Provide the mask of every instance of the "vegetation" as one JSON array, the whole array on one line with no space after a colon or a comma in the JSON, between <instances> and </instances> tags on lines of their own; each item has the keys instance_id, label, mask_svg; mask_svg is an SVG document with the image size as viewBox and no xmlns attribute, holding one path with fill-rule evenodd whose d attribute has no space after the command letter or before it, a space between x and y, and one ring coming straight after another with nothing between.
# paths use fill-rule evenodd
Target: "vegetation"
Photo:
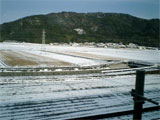
<instances>
[{"instance_id":1,"label":"vegetation","mask_svg":"<svg viewBox=\"0 0 160 120\"><path fill-rule=\"evenodd\" d=\"M24 42L41 43L42 29L46 29L46 43L59 42L63 43L76 42L114 42L118 43L120 42L124 44L133 43L140 45L159 47L159 25L160 19L154 19L148 20L135 17L127 14L107 13L83 13L65 12L60 13L53 13L45 15L37 15L23 18L12 22L1 24L0 27L1 34L0 41L10 40L14 40ZM78 28L83 30L83 34L79 34L75 29L79 29Z\"/></svg>"}]
</instances>

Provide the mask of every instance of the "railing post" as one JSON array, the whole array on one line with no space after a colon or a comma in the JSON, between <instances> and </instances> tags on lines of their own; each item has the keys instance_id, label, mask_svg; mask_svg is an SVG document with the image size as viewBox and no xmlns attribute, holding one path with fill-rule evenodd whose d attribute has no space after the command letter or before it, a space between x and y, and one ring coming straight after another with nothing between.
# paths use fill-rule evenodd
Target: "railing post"
<instances>
[{"instance_id":1,"label":"railing post","mask_svg":"<svg viewBox=\"0 0 160 120\"><path fill-rule=\"evenodd\" d=\"M135 93L140 95L143 96L144 92L144 85L145 75L145 71L143 70L137 70L136 73L136 82L135 86L136 84L135 89ZM134 111L133 120L141 120L142 118L142 110L144 101L140 98L136 96L134 98Z\"/></svg>"}]
</instances>

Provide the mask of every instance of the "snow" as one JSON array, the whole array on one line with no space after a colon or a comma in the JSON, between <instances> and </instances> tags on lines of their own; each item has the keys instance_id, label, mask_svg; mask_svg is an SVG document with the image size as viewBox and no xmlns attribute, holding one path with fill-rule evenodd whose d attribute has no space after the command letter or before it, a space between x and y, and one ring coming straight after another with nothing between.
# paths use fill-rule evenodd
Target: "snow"
<instances>
[{"instance_id":1,"label":"snow","mask_svg":"<svg viewBox=\"0 0 160 120\"><path fill-rule=\"evenodd\" d=\"M91 115L93 115L116 112L123 110L129 110L133 109L133 100L130 94L131 89L135 88L135 75L123 76L107 77L103 74L90 74L88 75L75 75L53 76L35 76L7 77L0 77L0 90L1 88L0 95L0 119L22 119L22 116L24 120L33 119L38 119L42 118L47 119L53 119L60 120ZM145 96L154 100L160 103L159 97L160 87L159 89L160 81L160 75L146 75L145 86ZM148 102L145 102L144 107L149 107L154 105Z\"/></svg>"},{"instance_id":2,"label":"snow","mask_svg":"<svg viewBox=\"0 0 160 120\"><path fill-rule=\"evenodd\" d=\"M78 29L74 29L77 33L81 35L86 33L85 32L83 29L77 28Z\"/></svg>"},{"instance_id":3,"label":"snow","mask_svg":"<svg viewBox=\"0 0 160 120\"><path fill-rule=\"evenodd\" d=\"M0 120L21 119L27 120L30 119L38 120L41 119L53 119L60 120L93 115L115 112L125 110L129 110L133 109L133 99L130 93L131 89L135 89L135 75L120 76L126 72L113 71L113 73L108 73L104 70L102 74L73 75L41 76L22 76L16 77L12 76L8 77L4 77L0 76ZM81 66L96 65L107 63L106 61L100 60L96 60L79 57L70 56L68 55L58 54L55 52L76 52L87 53L106 56L116 57L120 58L124 58L128 60L135 60L147 62L154 64L159 64L160 50L135 50L119 49L97 48L80 47L66 46L54 46L46 45L46 52L41 50L41 44L21 43L0 43L0 51L7 50L15 51L27 55L24 53L30 53L36 55L52 58L74 64L77 66ZM160 103L159 95L160 91L160 75L145 75L145 91L144 96L152 99ZM156 116L156 112L152 114L144 114L148 119L153 118L158 118L158 113ZM148 107L153 106L150 102L145 102L144 107ZM0 63L0 67L5 67L2 60ZM114 76L107 76L107 74L113 75L115 73L120 75ZM131 118L131 116L126 116L121 119ZM61 71L61 69L56 69L56 71ZM48 69L44 69L43 71L48 71ZM79 70L76 67L75 70Z\"/></svg>"},{"instance_id":4,"label":"snow","mask_svg":"<svg viewBox=\"0 0 160 120\"><path fill-rule=\"evenodd\" d=\"M41 52L41 53L38 51L27 51L29 52L33 54L33 53L37 55L40 55L41 57L41 55L52 58L59 60L63 60L63 61L67 62L81 66L84 66L97 65L104 63L108 63L107 62L97 61L90 60L88 59L75 57L64 55L57 54L48 52Z\"/></svg>"},{"instance_id":5,"label":"snow","mask_svg":"<svg viewBox=\"0 0 160 120\"><path fill-rule=\"evenodd\" d=\"M107 49L103 51L102 49L98 51L96 50L92 51L88 51L84 53L89 53L93 54L102 55L113 57L124 58L130 60L144 61L147 62L155 64L158 63L156 64L160 64L160 51L158 50L129 50L125 49L127 50L123 49L108 49L107 47Z\"/></svg>"},{"instance_id":6,"label":"snow","mask_svg":"<svg viewBox=\"0 0 160 120\"><path fill-rule=\"evenodd\" d=\"M62 69L55 69L55 71L62 71Z\"/></svg>"},{"instance_id":7,"label":"snow","mask_svg":"<svg viewBox=\"0 0 160 120\"><path fill-rule=\"evenodd\" d=\"M146 112L142 114L142 120L159 120L160 118L160 112L158 111L154 111L150 112ZM126 115L124 116L114 117L102 119L98 119L101 120L132 120L133 119L133 115Z\"/></svg>"},{"instance_id":8,"label":"snow","mask_svg":"<svg viewBox=\"0 0 160 120\"><path fill-rule=\"evenodd\" d=\"M92 54L105 56L118 58L122 58L127 60L131 60L147 62L154 64L160 64L160 51L158 50L138 50L132 49L134 50L123 49L119 49L101 48L93 48L83 47L65 46L57 46L45 45L46 49L46 52L42 51L41 50L42 46L41 44L23 43L0 43L0 50L10 50L20 52L23 54L23 52L31 53L37 55L44 56L67 62L80 66L86 66L103 64L107 64L107 62L102 60L96 60L78 57L77 55L77 57L66 55L58 54L55 52L76 52L87 53ZM2 67L2 62L0 62L1 64ZM47 52L48 51L50 52Z\"/></svg>"},{"instance_id":9,"label":"snow","mask_svg":"<svg viewBox=\"0 0 160 120\"><path fill-rule=\"evenodd\" d=\"M78 66L84 66L97 65L106 63L108 62L97 60L98 61L94 60L93 60L77 57L76 57L65 55L58 54L50 52L45 51L41 51L41 45L39 44L23 43L0 43L0 50L10 50L26 55L26 53L34 54L36 55L43 56L55 59L66 62L74 64ZM56 50L57 52L57 49L64 51L66 51L67 47L65 48L64 46L60 47L55 47L48 45L46 45L47 50L55 52Z\"/></svg>"}]
</instances>

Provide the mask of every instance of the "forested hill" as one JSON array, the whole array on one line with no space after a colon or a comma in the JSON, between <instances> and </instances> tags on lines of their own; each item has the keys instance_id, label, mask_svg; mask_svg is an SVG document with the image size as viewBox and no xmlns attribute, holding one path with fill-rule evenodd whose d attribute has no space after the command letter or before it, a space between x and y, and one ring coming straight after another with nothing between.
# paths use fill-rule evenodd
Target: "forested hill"
<instances>
[{"instance_id":1,"label":"forested hill","mask_svg":"<svg viewBox=\"0 0 160 120\"><path fill-rule=\"evenodd\" d=\"M42 30L45 29L46 31L46 43L59 42L101 42L105 43L108 42L120 42L126 44L130 43L134 43L139 45L152 46L159 47L159 27L160 19L154 19L148 20L135 17L127 14L109 13L84 13L64 12L59 13L53 13L45 15L38 15L26 17L12 22L6 23L0 25L1 34L0 41L10 40L14 40L23 42L41 43L42 34Z\"/></svg>"}]
</instances>

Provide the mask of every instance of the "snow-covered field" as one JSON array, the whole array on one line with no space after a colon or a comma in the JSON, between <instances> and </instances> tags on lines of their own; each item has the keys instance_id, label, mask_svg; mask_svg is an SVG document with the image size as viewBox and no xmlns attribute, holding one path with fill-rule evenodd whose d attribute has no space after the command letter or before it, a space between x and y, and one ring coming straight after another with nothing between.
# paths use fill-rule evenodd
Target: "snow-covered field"
<instances>
[{"instance_id":1,"label":"snow-covered field","mask_svg":"<svg viewBox=\"0 0 160 120\"><path fill-rule=\"evenodd\" d=\"M0 120L8 120L13 119L18 120L22 119L27 120L32 119L37 120L41 119L46 120L54 119L56 120L60 120L78 117L82 117L86 116L102 114L128 110L133 110L133 101L132 97L129 92L135 87L135 75L128 76L124 76L108 77L103 74L91 74L89 75L76 75L54 76L37 76L33 77L29 76L17 77L0 77ZM147 75L145 82L145 96L154 100L155 101L160 102L159 94L160 92L160 75ZM152 116L151 113L149 117L148 115L148 120L151 118L158 119L159 115ZM155 106L151 103L145 102L144 107Z\"/></svg>"},{"instance_id":2,"label":"snow-covered field","mask_svg":"<svg viewBox=\"0 0 160 120\"><path fill-rule=\"evenodd\" d=\"M95 115L116 112L128 110L133 110L133 100L130 94L131 89L135 89L135 75L121 75L121 72L117 70L113 70L113 73L109 68L108 71L104 71L103 73L92 74L74 75L36 76L10 76L4 77L0 76L0 120L54 120L52 119L59 120ZM42 45L38 44L24 43L0 43L0 68L5 67L22 67L31 66L33 67L54 66L58 67L63 66L88 66L106 64L113 62L125 61L132 60L146 62L153 64L160 64L160 50L139 50L119 49L97 48L81 47L65 46L56 46L46 45L42 52ZM153 75L146 75L145 84L145 91L144 95L149 98L160 103L160 74L155 74ZM143 114L144 120L159 119L160 117L157 111ZM144 107L155 106L151 103L145 102ZM118 119L132 119L132 116L126 116ZM112 76L112 74L116 74L116 76ZM114 120L119 118L113 118Z\"/></svg>"},{"instance_id":3,"label":"snow-covered field","mask_svg":"<svg viewBox=\"0 0 160 120\"><path fill-rule=\"evenodd\" d=\"M0 60L1 66L5 66L5 64L7 64L11 66L27 66L26 64L19 64L22 63L27 63L28 61L28 66L55 66L59 63L59 66L86 66L95 65L106 64L109 62L106 60L121 60L119 61L128 60L133 60L147 62L154 64L159 64L160 58L160 51L158 50L137 50L119 49L99 48L78 47L68 46L57 46L45 45L45 50L43 45L43 52L42 50L42 46L41 44L21 43L0 43ZM22 61L22 62L14 63L10 62L10 58L11 59L16 59L13 61ZM12 58L10 57L11 55L10 54L14 55L13 56Z\"/></svg>"}]
</instances>

